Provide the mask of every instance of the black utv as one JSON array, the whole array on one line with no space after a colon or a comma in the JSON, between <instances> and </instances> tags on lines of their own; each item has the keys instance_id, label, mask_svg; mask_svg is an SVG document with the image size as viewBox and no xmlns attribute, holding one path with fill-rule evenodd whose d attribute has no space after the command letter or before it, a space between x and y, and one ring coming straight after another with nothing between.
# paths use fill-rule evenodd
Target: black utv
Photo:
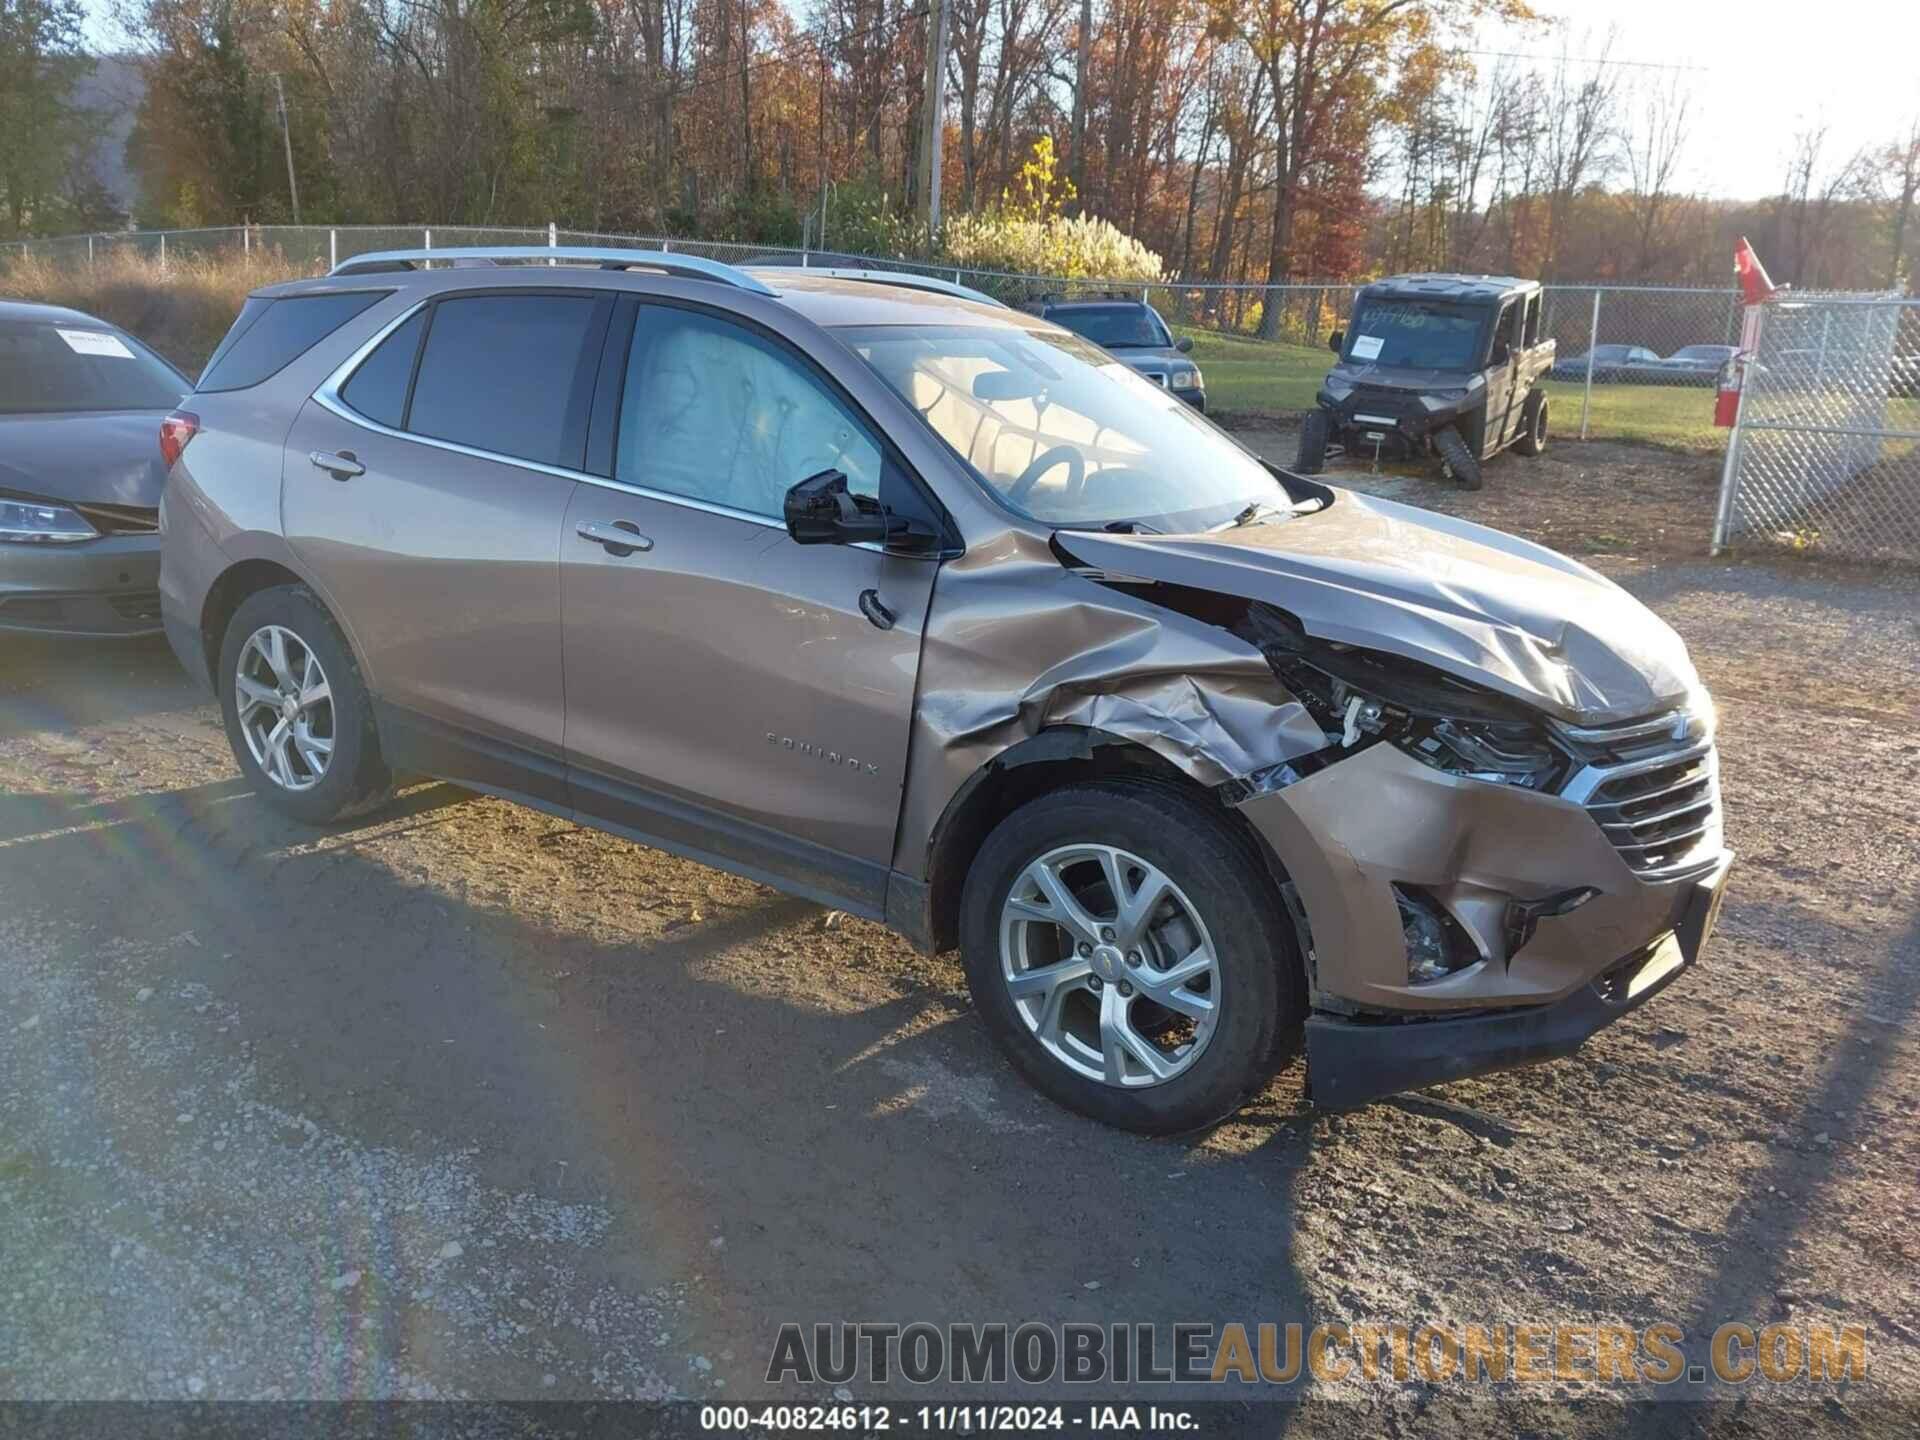
<instances>
[{"instance_id":1,"label":"black utv","mask_svg":"<svg viewBox=\"0 0 1920 1440\"><path fill-rule=\"evenodd\" d=\"M1482 485L1481 462L1512 446L1529 457L1544 452L1548 431L1548 399L1541 385L1554 361L1555 343L1542 335L1542 289L1538 282L1508 277L1420 274L1395 276L1367 284L1358 292L1349 329L1332 334L1329 345L1340 358L1325 380L1302 426L1296 469L1305 475L1320 472L1333 445L1353 457L1436 455L1447 475L1471 490Z\"/></svg>"}]
</instances>

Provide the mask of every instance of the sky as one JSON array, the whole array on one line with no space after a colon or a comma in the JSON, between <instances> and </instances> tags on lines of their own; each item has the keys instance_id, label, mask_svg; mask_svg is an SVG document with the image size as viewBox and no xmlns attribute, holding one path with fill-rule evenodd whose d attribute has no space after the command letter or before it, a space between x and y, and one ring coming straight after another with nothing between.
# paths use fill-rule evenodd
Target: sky
<instances>
[{"instance_id":1,"label":"sky","mask_svg":"<svg viewBox=\"0 0 1920 1440\"><path fill-rule=\"evenodd\" d=\"M1779 191L1797 132L1824 124L1829 131L1827 162L1836 165L1860 148L1885 146L1920 116L1920 0L1567 0L1533 0L1534 7L1557 27L1488 27L1475 46L1551 58L1564 46L1572 56L1608 55L1617 61L1686 68L1667 70L1625 64L1621 76L1651 82L1678 81L1691 95L1683 188L1716 198L1758 198ZM89 43L110 47L118 35L108 17L111 0L87 0ZM802 9L801 0L785 0L791 9Z\"/></svg>"},{"instance_id":2,"label":"sky","mask_svg":"<svg viewBox=\"0 0 1920 1440\"><path fill-rule=\"evenodd\" d=\"M1534 9L1556 21L1571 54L1591 57L1608 48L1612 59L1691 67L1678 71L1626 68L1622 77L1659 82L1677 80L1691 96L1684 187L1719 198L1757 198L1780 190L1797 132L1825 125L1829 132L1827 159L1836 165L1862 147L1884 147L1920 117L1920 4L1913 0L1597 0L1583 4L1534 0ZM1532 27L1526 32L1489 31L1483 45L1545 56L1559 53L1562 35Z\"/></svg>"}]
</instances>

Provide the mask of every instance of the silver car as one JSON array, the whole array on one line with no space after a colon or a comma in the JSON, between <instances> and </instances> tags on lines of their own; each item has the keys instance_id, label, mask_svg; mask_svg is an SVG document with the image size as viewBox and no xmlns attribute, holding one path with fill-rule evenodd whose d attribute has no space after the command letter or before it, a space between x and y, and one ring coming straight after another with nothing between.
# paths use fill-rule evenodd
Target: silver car
<instances>
[{"instance_id":1,"label":"silver car","mask_svg":"<svg viewBox=\"0 0 1920 1440\"><path fill-rule=\"evenodd\" d=\"M155 431L192 383L140 341L93 316L56 306L0 301L0 629L113 638L158 632L159 502L167 470Z\"/></svg>"},{"instance_id":2,"label":"silver car","mask_svg":"<svg viewBox=\"0 0 1920 1440\"><path fill-rule=\"evenodd\" d=\"M218 692L237 762L264 801L319 824L381 803L398 771L425 772L608 830L888 924L929 952L958 946L978 1011L1015 1066L1052 1098L1116 1125L1167 1133L1218 1120L1305 1040L1310 1094L1330 1106L1560 1054L1656 993L1700 956L1726 876L1711 703L1676 635L1622 590L1571 560L1481 527L1329 488L1267 466L1169 392L1069 331L934 280L732 268L654 251L506 250L389 253L255 295L173 426L186 436L163 501L165 628L184 665Z\"/></svg>"}]
</instances>

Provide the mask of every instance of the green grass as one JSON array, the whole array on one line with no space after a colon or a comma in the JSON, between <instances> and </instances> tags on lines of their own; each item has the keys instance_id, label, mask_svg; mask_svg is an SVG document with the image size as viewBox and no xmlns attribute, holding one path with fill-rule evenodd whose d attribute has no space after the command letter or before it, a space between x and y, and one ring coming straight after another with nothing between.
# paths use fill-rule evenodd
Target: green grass
<instances>
[{"instance_id":1,"label":"green grass","mask_svg":"<svg viewBox=\"0 0 1920 1440\"><path fill-rule=\"evenodd\" d=\"M1318 387L1333 359L1324 348L1276 343L1197 330L1181 330L1194 341L1191 358L1202 367L1210 407L1218 411L1285 416L1311 408ZM1588 434L1595 438L1636 440L1695 450L1718 450L1724 445L1726 432L1713 427L1714 390L1707 388L1598 384L1594 387ZM1545 386L1552 401L1552 427L1562 439L1578 435L1583 386L1550 382Z\"/></svg>"}]
</instances>

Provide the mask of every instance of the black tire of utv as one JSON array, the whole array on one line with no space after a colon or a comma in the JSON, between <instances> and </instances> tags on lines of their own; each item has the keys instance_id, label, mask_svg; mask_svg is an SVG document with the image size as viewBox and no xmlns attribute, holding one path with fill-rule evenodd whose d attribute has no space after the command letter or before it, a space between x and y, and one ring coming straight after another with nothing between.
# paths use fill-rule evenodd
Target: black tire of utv
<instances>
[{"instance_id":1,"label":"black tire of utv","mask_svg":"<svg viewBox=\"0 0 1920 1440\"><path fill-rule=\"evenodd\" d=\"M1229 1116L1297 1051L1305 1012L1304 980L1293 933L1272 876L1249 841L1201 803L1162 783L1113 780L1072 785L1042 796L1017 809L990 834L972 862L963 891L960 930L962 960L974 1004L998 1047L1033 1086L1060 1105L1121 1129L1170 1136L1202 1128ZM1181 1075L1160 1085L1135 1090L1109 1086L1071 1072L1040 1045L1017 1011L1000 971L999 926L1003 902L1016 877L1034 858L1062 845L1089 841L1120 846L1160 866L1202 913L1220 962L1220 1020L1203 1054Z\"/></svg>"},{"instance_id":2,"label":"black tire of utv","mask_svg":"<svg viewBox=\"0 0 1920 1440\"><path fill-rule=\"evenodd\" d=\"M369 694L343 635L318 597L302 584L261 590L240 604L230 619L221 646L217 684L224 724L235 758L259 798L287 816L319 827L374 809L390 797L394 782L380 750ZM335 745L325 776L308 791L290 792L272 781L253 758L241 731L237 710L235 680L240 652L248 638L264 625L278 625L291 631L315 653L328 680L334 711Z\"/></svg>"},{"instance_id":3,"label":"black tire of utv","mask_svg":"<svg viewBox=\"0 0 1920 1440\"><path fill-rule=\"evenodd\" d=\"M1433 443L1451 477L1465 490L1479 490L1483 483L1480 462L1472 453L1464 438L1457 429L1449 427L1437 431L1433 438Z\"/></svg>"},{"instance_id":4,"label":"black tire of utv","mask_svg":"<svg viewBox=\"0 0 1920 1440\"><path fill-rule=\"evenodd\" d=\"M1548 445L1548 423L1549 407L1548 398L1544 392L1536 390L1529 395L1524 413L1522 433L1514 446L1522 456L1535 457L1545 453Z\"/></svg>"},{"instance_id":5,"label":"black tire of utv","mask_svg":"<svg viewBox=\"0 0 1920 1440\"><path fill-rule=\"evenodd\" d=\"M1331 417L1323 410L1315 408L1303 418L1298 444L1295 472L1304 475L1318 474L1324 470L1331 431Z\"/></svg>"}]
</instances>

